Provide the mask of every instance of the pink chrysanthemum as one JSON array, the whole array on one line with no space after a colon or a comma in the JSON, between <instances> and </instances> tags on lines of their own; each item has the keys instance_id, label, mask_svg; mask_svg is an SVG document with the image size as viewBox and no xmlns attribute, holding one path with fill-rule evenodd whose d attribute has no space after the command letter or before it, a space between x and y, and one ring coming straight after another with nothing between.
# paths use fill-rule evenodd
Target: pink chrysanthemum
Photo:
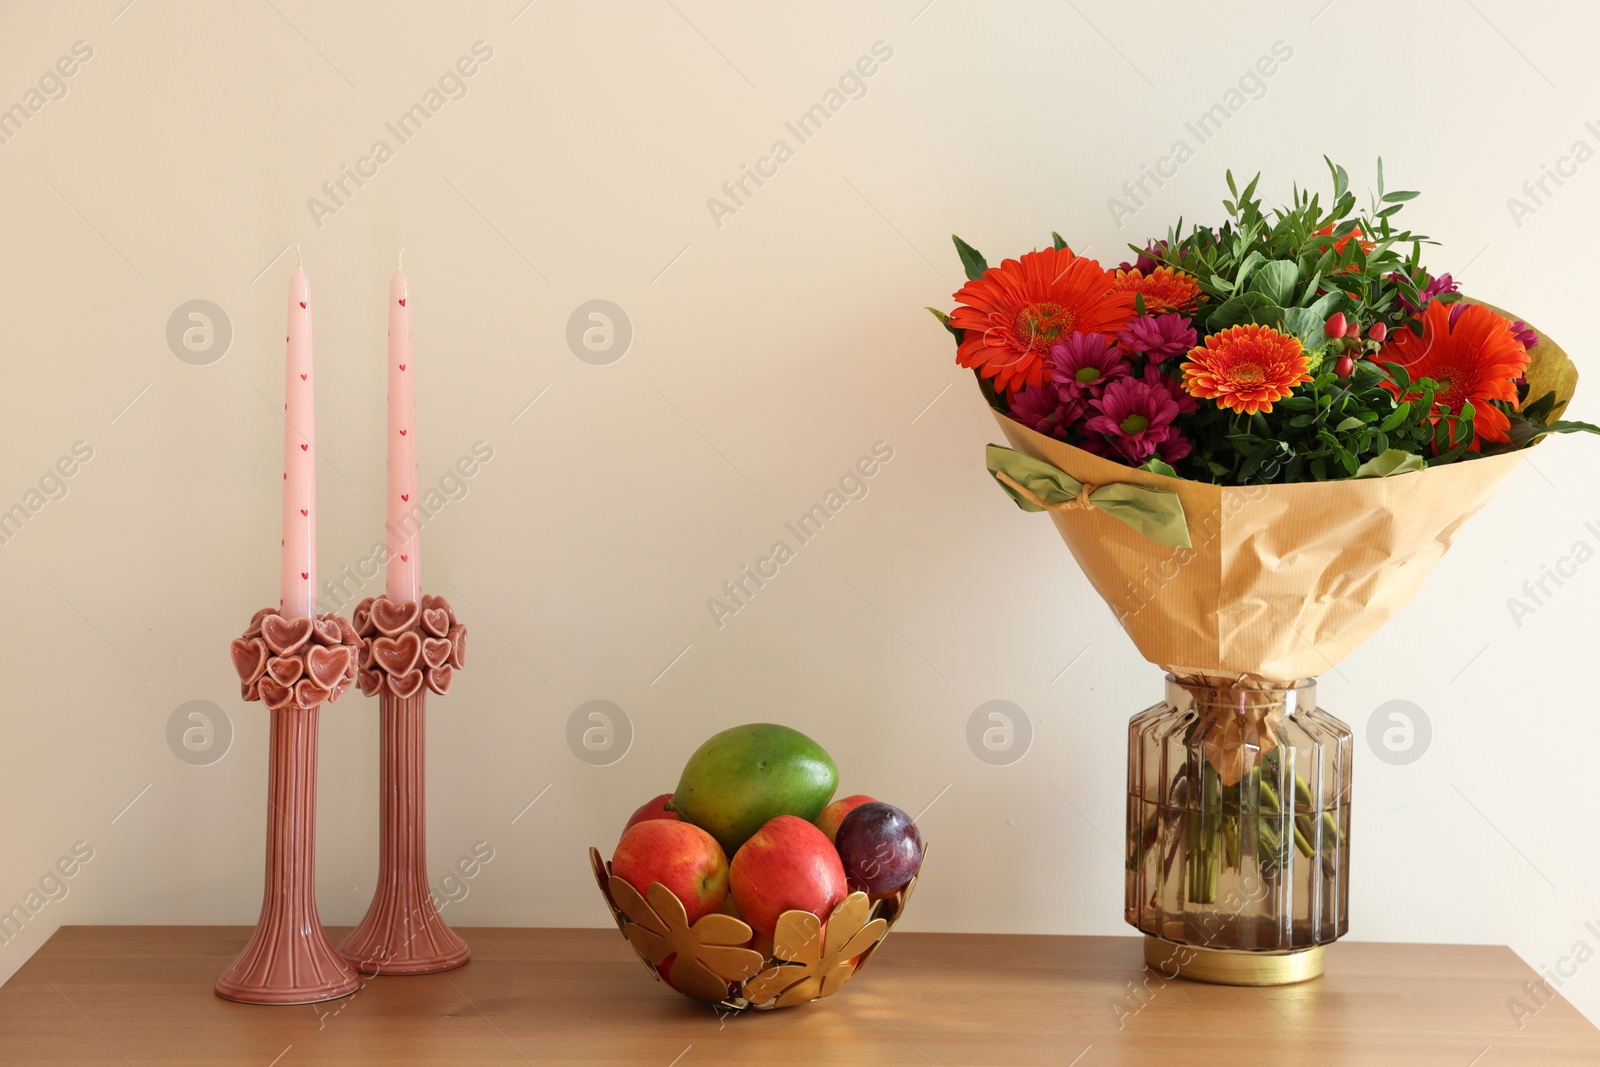
<instances>
[{"instance_id":1,"label":"pink chrysanthemum","mask_svg":"<svg viewBox=\"0 0 1600 1067\"><path fill-rule=\"evenodd\" d=\"M1172 423L1180 411L1166 388L1129 377L1107 385L1102 395L1090 401L1090 406L1099 413L1086 420L1085 429L1103 436L1112 450L1130 464L1139 465L1149 459L1172 431Z\"/></svg>"},{"instance_id":2,"label":"pink chrysanthemum","mask_svg":"<svg viewBox=\"0 0 1600 1067\"><path fill-rule=\"evenodd\" d=\"M1111 345L1103 334L1075 332L1064 340L1056 342L1049 351L1053 380L1059 387L1063 400L1085 400L1098 395L1111 380L1127 377L1131 369L1123 351Z\"/></svg>"},{"instance_id":3,"label":"pink chrysanthemum","mask_svg":"<svg viewBox=\"0 0 1600 1067\"><path fill-rule=\"evenodd\" d=\"M1040 385L1027 386L1013 396L1010 402L1010 415L1016 421L1038 432L1057 438L1064 438L1067 425L1067 410L1054 383L1047 382Z\"/></svg>"},{"instance_id":4,"label":"pink chrysanthemum","mask_svg":"<svg viewBox=\"0 0 1600 1067\"><path fill-rule=\"evenodd\" d=\"M1197 342L1197 334L1189 317L1176 313L1137 317L1116 334L1117 344L1131 352L1146 354L1154 363L1187 353Z\"/></svg>"}]
</instances>

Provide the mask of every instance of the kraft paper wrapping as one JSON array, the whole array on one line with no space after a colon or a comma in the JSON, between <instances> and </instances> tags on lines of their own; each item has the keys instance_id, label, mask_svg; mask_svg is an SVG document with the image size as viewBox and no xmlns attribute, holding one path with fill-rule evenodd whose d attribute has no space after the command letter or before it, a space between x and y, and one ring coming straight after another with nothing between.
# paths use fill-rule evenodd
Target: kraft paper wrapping
<instances>
[{"instance_id":1,"label":"kraft paper wrapping","mask_svg":"<svg viewBox=\"0 0 1600 1067\"><path fill-rule=\"evenodd\" d=\"M1339 662L1410 600L1462 527L1509 479L1521 462L1521 453L1509 453L1380 478L1233 487L1172 478L1127 467L1038 433L995 411L995 417L1010 446L1093 486L1126 483L1178 493L1188 522L1192 548L1171 548L1147 539L1123 523L1093 508L1049 513L1084 572L1146 659L1186 681L1223 687L1276 688L1319 675ZM1542 335L1529 357L1530 400L1554 389L1563 407L1576 385L1576 372L1563 351Z\"/></svg>"}]
</instances>

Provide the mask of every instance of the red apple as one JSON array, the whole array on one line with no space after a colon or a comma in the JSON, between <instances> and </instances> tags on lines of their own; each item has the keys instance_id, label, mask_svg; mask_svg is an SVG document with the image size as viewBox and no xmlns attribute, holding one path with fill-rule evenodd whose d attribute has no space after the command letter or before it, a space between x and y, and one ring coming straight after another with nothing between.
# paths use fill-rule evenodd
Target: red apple
<instances>
[{"instance_id":1,"label":"red apple","mask_svg":"<svg viewBox=\"0 0 1600 1067\"><path fill-rule=\"evenodd\" d=\"M661 819L673 821L682 821L678 812L670 807L671 793L660 795L642 805L634 812L625 825L625 831L638 823L649 820Z\"/></svg>"},{"instance_id":2,"label":"red apple","mask_svg":"<svg viewBox=\"0 0 1600 1067\"><path fill-rule=\"evenodd\" d=\"M832 841L836 840L838 826L848 814L861 804L875 802L873 797L866 795L854 795L833 801L828 805L816 819L816 826Z\"/></svg>"},{"instance_id":3,"label":"red apple","mask_svg":"<svg viewBox=\"0 0 1600 1067\"><path fill-rule=\"evenodd\" d=\"M793 815L781 815L767 822L737 851L729 869L729 884L743 920L759 933L772 934L779 916L787 910L809 911L824 921L848 893L843 865L831 840L813 824Z\"/></svg>"},{"instance_id":4,"label":"red apple","mask_svg":"<svg viewBox=\"0 0 1600 1067\"><path fill-rule=\"evenodd\" d=\"M683 903L690 923L721 908L728 893L729 865L719 844L705 831L688 823L663 819L648 819L625 830L612 860L612 874L627 882L643 896L652 882L660 882Z\"/></svg>"}]
</instances>

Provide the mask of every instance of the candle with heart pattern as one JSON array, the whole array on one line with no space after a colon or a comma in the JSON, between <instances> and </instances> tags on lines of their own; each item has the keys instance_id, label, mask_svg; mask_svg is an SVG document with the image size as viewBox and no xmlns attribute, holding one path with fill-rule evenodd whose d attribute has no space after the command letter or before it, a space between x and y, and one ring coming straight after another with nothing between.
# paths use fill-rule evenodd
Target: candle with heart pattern
<instances>
[{"instance_id":1,"label":"candle with heart pattern","mask_svg":"<svg viewBox=\"0 0 1600 1067\"><path fill-rule=\"evenodd\" d=\"M312 344L309 282L304 270L298 267L289 282L287 337L280 585L280 613L289 618L313 618L316 613L315 581L316 577L314 403L314 383L312 379Z\"/></svg>"},{"instance_id":2,"label":"candle with heart pattern","mask_svg":"<svg viewBox=\"0 0 1600 1067\"><path fill-rule=\"evenodd\" d=\"M387 533L386 596L391 600L417 602L420 598L420 536L421 512L417 494L417 477L414 378L408 280L397 260L397 270L392 276L388 312L388 362Z\"/></svg>"}]
</instances>

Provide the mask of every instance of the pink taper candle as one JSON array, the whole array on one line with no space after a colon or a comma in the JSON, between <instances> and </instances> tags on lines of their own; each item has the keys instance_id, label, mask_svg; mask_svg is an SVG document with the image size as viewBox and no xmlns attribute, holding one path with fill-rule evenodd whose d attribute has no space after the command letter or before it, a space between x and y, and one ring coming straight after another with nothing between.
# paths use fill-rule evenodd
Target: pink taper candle
<instances>
[{"instance_id":1,"label":"pink taper candle","mask_svg":"<svg viewBox=\"0 0 1600 1067\"><path fill-rule=\"evenodd\" d=\"M297 268L290 281L288 302L280 594L280 612L287 617L314 617L316 606L314 392L309 284L304 270Z\"/></svg>"},{"instance_id":2,"label":"pink taper candle","mask_svg":"<svg viewBox=\"0 0 1600 1067\"><path fill-rule=\"evenodd\" d=\"M420 597L420 510L417 494L417 475L414 376L408 281L397 259L397 269L392 278L388 311L388 438L387 461L387 543L386 596L392 601L417 601Z\"/></svg>"}]
</instances>

